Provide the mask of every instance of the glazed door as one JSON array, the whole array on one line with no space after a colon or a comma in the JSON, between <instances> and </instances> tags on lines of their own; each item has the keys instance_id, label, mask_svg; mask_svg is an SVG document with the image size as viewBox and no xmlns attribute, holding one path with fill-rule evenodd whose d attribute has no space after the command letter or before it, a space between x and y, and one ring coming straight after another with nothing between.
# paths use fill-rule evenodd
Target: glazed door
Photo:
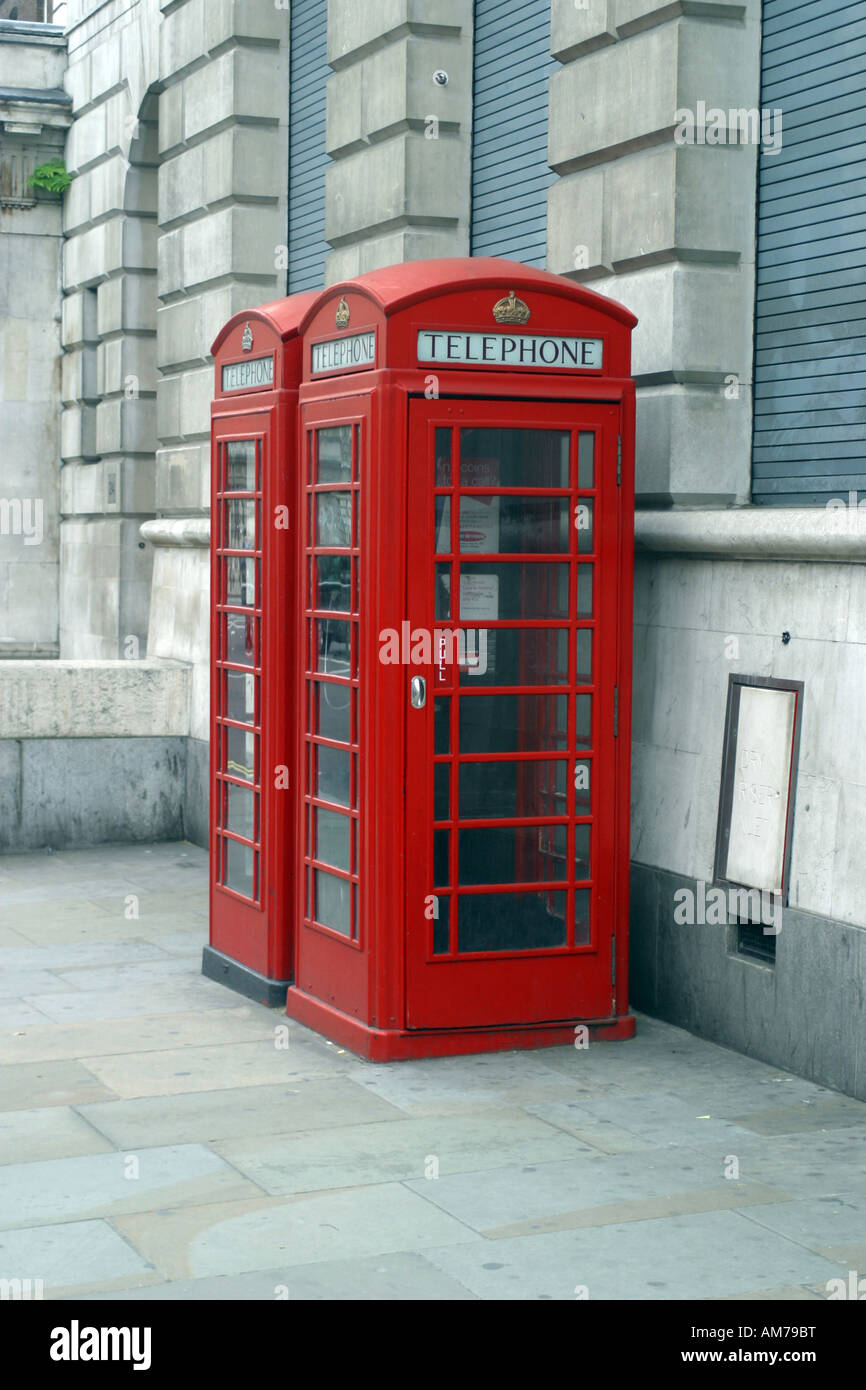
<instances>
[{"instance_id":1,"label":"glazed door","mask_svg":"<svg viewBox=\"0 0 866 1390\"><path fill-rule=\"evenodd\" d=\"M262 973L268 969L266 919L264 912L268 887L262 829L262 676L274 655L265 650L263 491L271 438L271 415L262 412L218 422L213 441L212 550L212 641L211 860L214 885L221 890L214 900L212 944Z\"/></svg>"},{"instance_id":2,"label":"glazed door","mask_svg":"<svg viewBox=\"0 0 866 1390\"><path fill-rule=\"evenodd\" d=\"M611 960L614 887L614 757L619 516L616 405L412 401L410 418L406 686L407 720L407 1021L410 1028L478 1027L609 1016L612 1011Z\"/></svg>"}]
</instances>

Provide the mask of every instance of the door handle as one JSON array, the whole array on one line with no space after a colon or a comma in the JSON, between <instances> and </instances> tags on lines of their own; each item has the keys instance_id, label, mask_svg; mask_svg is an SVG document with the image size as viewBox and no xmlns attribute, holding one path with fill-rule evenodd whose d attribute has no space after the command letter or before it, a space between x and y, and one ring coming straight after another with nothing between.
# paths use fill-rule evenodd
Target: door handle
<instances>
[{"instance_id":1,"label":"door handle","mask_svg":"<svg viewBox=\"0 0 866 1390\"><path fill-rule=\"evenodd\" d=\"M426 703L426 682L424 678L420 676L414 676L411 681L411 704L413 708L420 709L424 707Z\"/></svg>"}]
</instances>

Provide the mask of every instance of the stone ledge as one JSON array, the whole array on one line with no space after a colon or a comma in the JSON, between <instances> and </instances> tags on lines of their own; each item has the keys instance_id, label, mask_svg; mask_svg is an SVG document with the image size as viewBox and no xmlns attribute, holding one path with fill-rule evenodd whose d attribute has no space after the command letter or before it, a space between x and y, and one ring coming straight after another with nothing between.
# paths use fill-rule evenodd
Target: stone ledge
<instances>
[{"instance_id":1,"label":"stone ledge","mask_svg":"<svg viewBox=\"0 0 866 1390\"><path fill-rule=\"evenodd\" d=\"M208 517L193 517L195 518L163 519L150 520L142 524L140 531L142 538L154 545L190 548L207 548L210 543L210 521Z\"/></svg>"},{"instance_id":2,"label":"stone ledge","mask_svg":"<svg viewBox=\"0 0 866 1390\"><path fill-rule=\"evenodd\" d=\"M860 563L866 558L866 509L851 508L842 497L838 508L775 508L751 507L686 511L637 511L635 518L635 546L637 550L673 553L693 553L724 559L781 559Z\"/></svg>"},{"instance_id":3,"label":"stone ledge","mask_svg":"<svg viewBox=\"0 0 866 1390\"><path fill-rule=\"evenodd\" d=\"M189 733L191 667L178 661L9 660L0 663L0 740L150 737L183 737Z\"/></svg>"}]
</instances>

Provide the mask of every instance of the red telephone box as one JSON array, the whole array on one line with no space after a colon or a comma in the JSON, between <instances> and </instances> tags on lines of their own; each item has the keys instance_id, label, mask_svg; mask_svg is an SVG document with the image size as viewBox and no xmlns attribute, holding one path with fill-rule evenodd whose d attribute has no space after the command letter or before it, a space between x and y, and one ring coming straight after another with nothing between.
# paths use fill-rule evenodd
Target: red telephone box
<instances>
[{"instance_id":1,"label":"red telephone box","mask_svg":"<svg viewBox=\"0 0 866 1390\"><path fill-rule=\"evenodd\" d=\"M291 973L296 871L290 854L296 839L292 766L296 719L296 530L293 519L297 481L297 402L300 373L299 323L318 296L310 291L232 317L213 344L216 376L212 418L211 564L210 943L204 950L202 972L267 1005L283 1003Z\"/></svg>"},{"instance_id":2,"label":"red telephone box","mask_svg":"<svg viewBox=\"0 0 866 1390\"><path fill-rule=\"evenodd\" d=\"M373 1060L563 1043L584 1023L600 1038L632 1036L627 993L634 392L630 374L630 334L636 320L625 308L559 276L501 259L458 259L401 264L333 287L319 294L302 321L296 579L281 586L278 602L295 611L295 839L285 819L285 852L296 890L293 979L287 995L287 1013ZM272 706L261 723L282 727L282 711Z\"/></svg>"}]
</instances>

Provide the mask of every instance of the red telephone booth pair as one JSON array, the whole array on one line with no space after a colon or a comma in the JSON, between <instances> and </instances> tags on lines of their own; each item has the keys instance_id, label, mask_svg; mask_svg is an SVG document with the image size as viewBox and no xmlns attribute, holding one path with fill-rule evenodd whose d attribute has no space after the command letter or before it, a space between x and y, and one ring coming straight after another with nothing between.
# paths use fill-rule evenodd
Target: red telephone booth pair
<instances>
[{"instance_id":1,"label":"red telephone booth pair","mask_svg":"<svg viewBox=\"0 0 866 1390\"><path fill-rule=\"evenodd\" d=\"M402 264L234 317L214 343L211 932L204 973L271 1004L365 1057L378 1060L570 1042L581 1024L597 1037L631 1037L627 990L634 391L630 375L630 334L636 320L626 309L566 279L510 261L459 259Z\"/></svg>"}]
</instances>

